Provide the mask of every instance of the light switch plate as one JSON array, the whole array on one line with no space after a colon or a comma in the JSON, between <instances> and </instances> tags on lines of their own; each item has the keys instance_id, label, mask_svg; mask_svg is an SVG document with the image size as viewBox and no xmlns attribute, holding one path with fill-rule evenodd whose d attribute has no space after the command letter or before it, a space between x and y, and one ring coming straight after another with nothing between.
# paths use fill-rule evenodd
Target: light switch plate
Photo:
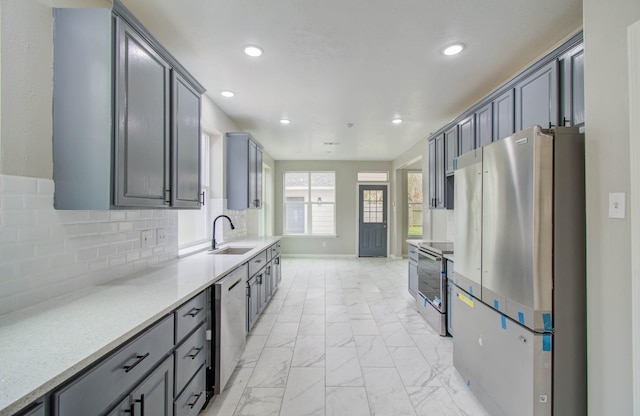
<instances>
[{"instance_id":1,"label":"light switch plate","mask_svg":"<svg viewBox=\"0 0 640 416\"><path fill-rule=\"evenodd\" d=\"M609 193L609 218L613 218L624 219L626 215L626 202L625 193Z\"/></svg>"},{"instance_id":2,"label":"light switch plate","mask_svg":"<svg viewBox=\"0 0 640 416\"><path fill-rule=\"evenodd\" d=\"M146 248L152 245L152 235L151 230L142 230L141 233L141 237L140 242L141 248Z\"/></svg>"}]
</instances>

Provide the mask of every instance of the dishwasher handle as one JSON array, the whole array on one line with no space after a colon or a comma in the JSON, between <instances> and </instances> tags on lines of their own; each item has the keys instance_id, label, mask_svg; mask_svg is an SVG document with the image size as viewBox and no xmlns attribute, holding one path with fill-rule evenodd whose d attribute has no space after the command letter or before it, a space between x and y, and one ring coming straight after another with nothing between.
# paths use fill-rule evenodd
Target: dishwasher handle
<instances>
[{"instance_id":1,"label":"dishwasher handle","mask_svg":"<svg viewBox=\"0 0 640 416\"><path fill-rule=\"evenodd\" d=\"M234 289L240 282L241 284L242 278L241 278L237 280L233 285L228 288L228 291L230 291Z\"/></svg>"}]
</instances>

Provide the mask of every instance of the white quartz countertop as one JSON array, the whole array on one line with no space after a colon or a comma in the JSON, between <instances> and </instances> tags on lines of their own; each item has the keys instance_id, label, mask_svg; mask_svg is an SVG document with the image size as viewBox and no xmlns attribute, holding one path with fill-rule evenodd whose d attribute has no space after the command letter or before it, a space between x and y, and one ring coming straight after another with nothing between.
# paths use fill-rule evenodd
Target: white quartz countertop
<instances>
[{"instance_id":1,"label":"white quartz countertop","mask_svg":"<svg viewBox=\"0 0 640 416\"><path fill-rule=\"evenodd\" d=\"M135 274L76 292L0 317L0 416L12 415L107 354L126 341L266 248L278 241L282 237L265 237L232 242L228 246L255 247L244 255L212 255L205 251L183 258L171 261Z\"/></svg>"}]
</instances>

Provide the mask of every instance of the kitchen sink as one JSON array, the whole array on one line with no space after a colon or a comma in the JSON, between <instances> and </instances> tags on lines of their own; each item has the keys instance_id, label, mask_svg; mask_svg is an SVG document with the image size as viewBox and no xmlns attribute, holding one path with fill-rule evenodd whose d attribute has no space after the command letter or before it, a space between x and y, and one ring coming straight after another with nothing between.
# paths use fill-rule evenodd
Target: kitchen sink
<instances>
[{"instance_id":1,"label":"kitchen sink","mask_svg":"<svg viewBox=\"0 0 640 416\"><path fill-rule=\"evenodd\" d=\"M217 249L214 251L209 251L209 254L220 255L241 255L253 250L254 247L224 247L226 248Z\"/></svg>"}]
</instances>

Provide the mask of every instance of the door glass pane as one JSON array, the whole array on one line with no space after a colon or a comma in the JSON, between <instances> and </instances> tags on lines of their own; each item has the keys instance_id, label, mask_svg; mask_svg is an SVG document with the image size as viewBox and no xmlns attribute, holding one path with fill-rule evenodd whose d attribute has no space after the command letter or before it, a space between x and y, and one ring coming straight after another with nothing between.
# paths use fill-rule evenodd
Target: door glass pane
<instances>
[{"instance_id":1,"label":"door glass pane","mask_svg":"<svg viewBox=\"0 0 640 416\"><path fill-rule=\"evenodd\" d=\"M423 199L422 186L422 181L423 177L422 172L408 172L407 180L408 186L407 203L408 201L408 235L422 235L422 203Z\"/></svg>"},{"instance_id":2,"label":"door glass pane","mask_svg":"<svg viewBox=\"0 0 640 416\"><path fill-rule=\"evenodd\" d=\"M363 223L383 223L384 208L383 191L381 190L363 190Z\"/></svg>"}]
</instances>

